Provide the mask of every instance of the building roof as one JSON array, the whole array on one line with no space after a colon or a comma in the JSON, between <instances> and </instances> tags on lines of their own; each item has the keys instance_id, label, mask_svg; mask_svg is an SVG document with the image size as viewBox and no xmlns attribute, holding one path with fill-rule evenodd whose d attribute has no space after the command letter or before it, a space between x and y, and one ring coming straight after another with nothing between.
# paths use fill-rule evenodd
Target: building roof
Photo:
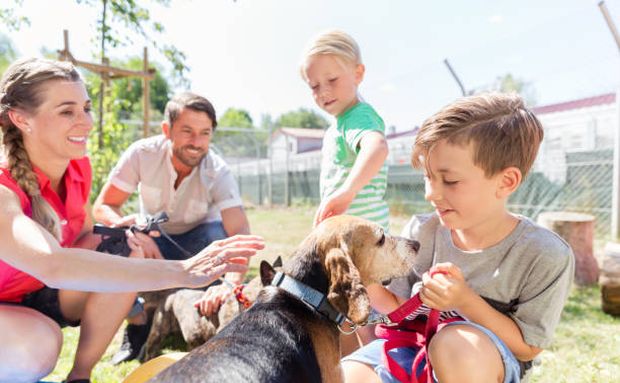
<instances>
[{"instance_id":1,"label":"building roof","mask_svg":"<svg viewBox=\"0 0 620 383\"><path fill-rule=\"evenodd\" d=\"M410 130L395 133L389 134L386 137L387 140L398 138L400 137L415 136L420 128L417 125L416 127Z\"/></svg>"},{"instance_id":2,"label":"building roof","mask_svg":"<svg viewBox=\"0 0 620 383\"><path fill-rule=\"evenodd\" d=\"M294 137L299 138L307 138L322 139L325 133L324 129L318 129L296 128L288 128L284 127L286 128L281 128L274 132L274 136L279 134L283 134Z\"/></svg>"},{"instance_id":3,"label":"building roof","mask_svg":"<svg viewBox=\"0 0 620 383\"><path fill-rule=\"evenodd\" d=\"M616 97L615 93L610 93L606 94L600 95L597 96L548 105L541 106L532 108L532 111L536 114L543 114L567 111L577 109L602 105L612 104L616 101Z\"/></svg>"}]
</instances>

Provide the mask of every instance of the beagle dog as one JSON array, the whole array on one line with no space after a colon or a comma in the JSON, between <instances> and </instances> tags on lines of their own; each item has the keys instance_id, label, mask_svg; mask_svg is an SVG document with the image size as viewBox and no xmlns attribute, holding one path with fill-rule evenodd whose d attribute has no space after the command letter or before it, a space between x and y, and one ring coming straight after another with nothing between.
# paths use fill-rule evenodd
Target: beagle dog
<instances>
[{"instance_id":1,"label":"beagle dog","mask_svg":"<svg viewBox=\"0 0 620 383\"><path fill-rule=\"evenodd\" d=\"M260 263L261 278L264 286L252 307L238 316L214 337L149 381L154 383L227 382L342 382L342 372L340 366L339 334L338 325L345 315L353 324L364 325L371 311L365 285L385 282L393 278L408 275L420 246L417 241L387 235L381 226L359 218L348 216L335 216L324 221L314 229L285 264L282 273L278 273L266 262Z\"/></svg>"},{"instance_id":2,"label":"beagle dog","mask_svg":"<svg viewBox=\"0 0 620 383\"><path fill-rule=\"evenodd\" d=\"M143 349L139 356L140 362L143 363L160 355L165 340L171 337L185 342L187 350L191 350L203 344L229 323L235 317L246 308L232 295L223 302L217 313L209 316L201 316L194 305L204 294L204 290L186 289L174 289L155 292L141 293L146 296L148 318L152 318L152 325ZM243 294L251 303L255 300L262 286L260 277L255 277L243 287ZM282 265L282 261L279 256L274 262L274 267L279 269Z\"/></svg>"}]
</instances>

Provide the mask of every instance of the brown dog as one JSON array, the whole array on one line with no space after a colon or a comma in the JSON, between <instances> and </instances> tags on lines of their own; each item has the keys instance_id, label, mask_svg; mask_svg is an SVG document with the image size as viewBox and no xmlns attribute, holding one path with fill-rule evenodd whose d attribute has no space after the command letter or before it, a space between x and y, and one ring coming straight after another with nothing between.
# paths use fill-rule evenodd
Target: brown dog
<instances>
[{"instance_id":1,"label":"brown dog","mask_svg":"<svg viewBox=\"0 0 620 383\"><path fill-rule=\"evenodd\" d=\"M190 351L206 342L240 313L245 307L232 295L222 303L217 314L206 317L199 314L194 304L202 297L205 291L190 289L174 289L163 291L144 293L146 302L158 302L151 307L147 305L146 310L149 316L153 318L149 334L140 357L142 363L161 355L162 345L165 339L169 337L182 338ZM243 295L253 303L262 287L260 277L255 277L243 288ZM274 263L274 267L281 267L281 260L279 256Z\"/></svg>"},{"instance_id":2,"label":"brown dog","mask_svg":"<svg viewBox=\"0 0 620 383\"><path fill-rule=\"evenodd\" d=\"M305 239L284 268L284 277L265 262L261 263L261 278L264 285L253 306L237 317L218 334L155 377L151 382L334 382L342 382L342 374L339 362L340 356L337 325L334 321L339 311L355 324L364 325L371 311L365 285L383 282L392 278L407 275L411 269L419 246L418 242L387 235L381 227L366 220L349 216L337 216L324 221ZM305 287L300 295L288 286L289 282L296 286L301 282ZM288 282L274 286L284 280Z\"/></svg>"}]
</instances>

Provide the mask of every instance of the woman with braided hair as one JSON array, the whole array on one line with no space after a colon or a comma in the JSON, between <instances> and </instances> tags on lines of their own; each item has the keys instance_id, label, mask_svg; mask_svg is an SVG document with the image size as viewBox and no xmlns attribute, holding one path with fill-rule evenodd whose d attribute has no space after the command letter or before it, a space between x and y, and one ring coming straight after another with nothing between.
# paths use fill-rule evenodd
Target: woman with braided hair
<instances>
[{"instance_id":1,"label":"woman with braided hair","mask_svg":"<svg viewBox=\"0 0 620 383\"><path fill-rule=\"evenodd\" d=\"M136 292L186 286L195 287L207 285L226 272L246 272L249 257L263 247L262 239L255 236L236 236L213 244L186 261L174 261L143 259L141 248L131 240L132 233L128 231L128 242L133 251L128 259L92 251L101 240L91 233L92 225L88 212L88 199L91 183L91 169L86 153L86 143L92 124L88 94L79 74L71 64L41 59L25 59L17 62L7 69L0 82L0 121L5 158L0 157L0 291L0 382L34 382L53 371L62 345L61 326L81 326L80 337L73 367L67 378L68 382L89 382L91 370L100 359L133 303Z\"/></svg>"}]
</instances>

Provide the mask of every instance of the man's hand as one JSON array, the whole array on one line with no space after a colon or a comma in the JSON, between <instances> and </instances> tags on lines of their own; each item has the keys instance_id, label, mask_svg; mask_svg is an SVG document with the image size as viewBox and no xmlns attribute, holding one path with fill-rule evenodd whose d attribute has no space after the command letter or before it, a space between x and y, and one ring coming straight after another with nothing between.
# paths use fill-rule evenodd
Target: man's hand
<instances>
[{"instance_id":1,"label":"man's hand","mask_svg":"<svg viewBox=\"0 0 620 383\"><path fill-rule=\"evenodd\" d=\"M132 214L121 217L120 219L114 221L114 223L110 226L113 227L128 227L136 223L139 216L138 214Z\"/></svg>"},{"instance_id":2,"label":"man's hand","mask_svg":"<svg viewBox=\"0 0 620 383\"><path fill-rule=\"evenodd\" d=\"M458 310L469 302L471 297L475 297L476 293L468 286L464 278L460 269L456 266L449 262L447 263L440 263L434 266L422 276L423 286L420 292L420 297L424 304L431 308L443 311Z\"/></svg>"},{"instance_id":3,"label":"man's hand","mask_svg":"<svg viewBox=\"0 0 620 383\"><path fill-rule=\"evenodd\" d=\"M349 190L343 189L338 189L323 201L320 205L315 215L313 226L316 226L324 220L332 216L344 214L355 197L355 193Z\"/></svg>"},{"instance_id":4,"label":"man's hand","mask_svg":"<svg viewBox=\"0 0 620 383\"><path fill-rule=\"evenodd\" d=\"M232 295L232 291L230 287L226 285L222 284L223 285L214 286L207 289L204 294L199 301L195 302L194 305L198 310L201 315L205 316L209 316L217 313L219 309L225 300Z\"/></svg>"}]
</instances>

